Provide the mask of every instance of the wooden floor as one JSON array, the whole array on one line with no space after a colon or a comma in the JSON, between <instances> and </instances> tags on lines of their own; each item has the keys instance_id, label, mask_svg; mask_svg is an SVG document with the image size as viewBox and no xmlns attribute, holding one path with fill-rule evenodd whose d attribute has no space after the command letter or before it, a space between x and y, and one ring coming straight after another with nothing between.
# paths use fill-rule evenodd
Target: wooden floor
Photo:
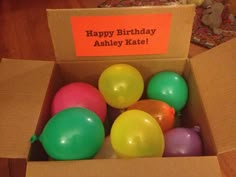
<instances>
[{"instance_id":1,"label":"wooden floor","mask_svg":"<svg viewBox=\"0 0 236 177\"><path fill-rule=\"evenodd\" d=\"M95 7L104 0L35 0L0 0L0 58L12 58L25 59L48 60L53 60L55 59L53 51L52 43L47 24L46 11L44 11L48 8L86 8ZM4 159L0 159L0 177L24 177L25 164L20 160L13 159L9 160ZM228 164L232 164L230 156L221 156L222 161L221 162L222 170L227 177L233 177L232 174L236 175L236 171L231 169ZM191 44L189 52L190 57L194 56L202 52L207 50L207 49Z\"/></svg>"},{"instance_id":2,"label":"wooden floor","mask_svg":"<svg viewBox=\"0 0 236 177\"><path fill-rule=\"evenodd\" d=\"M4 57L11 58L36 59L47 60L54 59L54 57L51 39L48 28L46 14L46 8L68 8L91 7L95 7L103 1L99 0L93 0L89 1L83 0L41 0L37 1L33 0L0 0L0 58Z\"/></svg>"},{"instance_id":3,"label":"wooden floor","mask_svg":"<svg viewBox=\"0 0 236 177\"><path fill-rule=\"evenodd\" d=\"M37 1L33 0L0 0L0 58L14 58L31 59L50 60L55 59L51 39L48 27L46 13L45 9L50 8L81 8L95 7L103 1L101 0L57 0L59 1L51 0L41 0ZM206 50L206 49L192 44L190 48L189 57L193 56Z\"/></svg>"}]
</instances>

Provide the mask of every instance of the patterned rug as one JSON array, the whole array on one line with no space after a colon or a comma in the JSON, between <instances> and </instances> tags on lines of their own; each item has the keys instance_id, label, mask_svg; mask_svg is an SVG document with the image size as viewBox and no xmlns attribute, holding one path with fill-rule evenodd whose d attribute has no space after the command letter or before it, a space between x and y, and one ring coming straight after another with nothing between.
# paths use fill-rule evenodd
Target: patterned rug
<instances>
[{"instance_id":1,"label":"patterned rug","mask_svg":"<svg viewBox=\"0 0 236 177\"><path fill-rule=\"evenodd\" d=\"M200 7L196 8L196 15L194 21L192 33L191 42L197 44L206 48L212 48L235 37L236 37L236 19L232 21L228 18L230 13L229 12L229 6L225 5L225 8L222 14L222 19L223 21L219 29L223 29L221 34L214 34L212 30L207 26L204 25L201 21L202 16L204 8ZM178 0L127 0L107 0L98 6L99 7L107 8L112 7L124 7L137 6L158 5L172 5L182 1Z\"/></svg>"},{"instance_id":2,"label":"patterned rug","mask_svg":"<svg viewBox=\"0 0 236 177\"><path fill-rule=\"evenodd\" d=\"M231 21L227 18L223 19L223 21L220 27L223 31L221 34L214 34L212 30L213 29L211 29L203 24L202 24L201 20L203 9L204 8L197 8L196 10L196 14L193 26L193 30L192 34L191 41L192 42L205 47L208 48L212 48L235 37L236 37L236 20L232 21L234 22ZM225 11L222 13L228 14L230 14L226 11ZM221 15L224 16L224 14Z\"/></svg>"},{"instance_id":3,"label":"patterned rug","mask_svg":"<svg viewBox=\"0 0 236 177\"><path fill-rule=\"evenodd\" d=\"M175 3L175 4L178 3L178 0L107 0L105 1L97 7L122 7L139 6L147 6L164 5L169 5Z\"/></svg>"}]
</instances>

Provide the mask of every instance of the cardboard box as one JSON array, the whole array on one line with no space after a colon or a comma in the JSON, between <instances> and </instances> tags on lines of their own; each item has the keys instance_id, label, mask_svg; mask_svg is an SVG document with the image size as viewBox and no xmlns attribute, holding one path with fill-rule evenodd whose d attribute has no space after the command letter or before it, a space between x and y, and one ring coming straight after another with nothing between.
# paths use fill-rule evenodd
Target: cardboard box
<instances>
[{"instance_id":1,"label":"cardboard box","mask_svg":"<svg viewBox=\"0 0 236 177\"><path fill-rule=\"evenodd\" d=\"M236 76L235 71L236 65L235 52L236 40L232 40L191 59L187 58L192 27L195 11L195 7L191 5L174 7L172 6L136 8L96 9L80 9L48 10L48 19L57 61L44 61L9 59L2 59L0 65L0 148L0 157L7 159L19 159L26 167L25 177L72 177L93 177L97 176L110 177L187 177L221 177L226 174L235 175L234 164L228 164L229 171L221 171L220 165L225 167L225 163L221 161L225 155L235 154L236 142L235 118L236 94ZM183 75L188 83L190 93L188 102L183 112L183 120L185 120L185 126L200 125L204 147L204 156L196 157L177 157L163 158L158 157L127 159L99 159L68 161L48 161L48 157L39 143L30 144L29 138L34 134L39 134L50 117L50 106L53 96L60 87L73 81L84 81L97 86L98 77L105 68L114 63L127 63L137 68L141 72L146 84L152 74L165 70L169 70L177 72ZM70 16L104 16L127 15L131 14L172 14L171 25L169 36L167 53L143 55L113 56L77 56L70 22Z\"/></svg>"}]
</instances>

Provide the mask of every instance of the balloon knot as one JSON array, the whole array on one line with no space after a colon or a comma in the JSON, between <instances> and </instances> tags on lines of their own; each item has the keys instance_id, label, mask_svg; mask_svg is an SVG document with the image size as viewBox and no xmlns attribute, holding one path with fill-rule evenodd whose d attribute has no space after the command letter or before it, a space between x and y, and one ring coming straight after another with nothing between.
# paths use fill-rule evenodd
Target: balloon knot
<instances>
[{"instance_id":1,"label":"balloon knot","mask_svg":"<svg viewBox=\"0 0 236 177\"><path fill-rule=\"evenodd\" d=\"M200 133L200 129L201 131L200 126L197 126L197 125L193 127L193 129L196 133Z\"/></svg>"},{"instance_id":2,"label":"balloon knot","mask_svg":"<svg viewBox=\"0 0 236 177\"><path fill-rule=\"evenodd\" d=\"M30 142L33 143L38 140L38 137L35 135L34 135L30 138Z\"/></svg>"}]
</instances>

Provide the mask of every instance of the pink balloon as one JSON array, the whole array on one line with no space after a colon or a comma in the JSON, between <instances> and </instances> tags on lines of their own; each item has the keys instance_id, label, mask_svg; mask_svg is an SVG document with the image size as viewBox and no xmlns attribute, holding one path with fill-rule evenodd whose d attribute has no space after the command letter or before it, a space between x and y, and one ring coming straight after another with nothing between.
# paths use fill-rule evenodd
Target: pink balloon
<instances>
[{"instance_id":1,"label":"pink balloon","mask_svg":"<svg viewBox=\"0 0 236 177\"><path fill-rule=\"evenodd\" d=\"M51 110L52 116L56 114L58 112L63 110L64 109L72 107L81 107L86 108L92 111L98 115L103 122L105 121L107 110L107 106L105 100L102 95L97 88L87 83L81 82L74 82L64 86L58 90L53 99Z\"/></svg>"},{"instance_id":2,"label":"pink balloon","mask_svg":"<svg viewBox=\"0 0 236 177\"><path fill-rule=\"evenodd\" d=\"M171 157L176 156L174 157L181 156L199 156L203 155L203 147L201 139L199 135L198 136L199 130L197 127L194 128L175 128L168 131L164 134L165 140L165 145L164 156L167 157Z\"/></svg>"}]
</instances>

